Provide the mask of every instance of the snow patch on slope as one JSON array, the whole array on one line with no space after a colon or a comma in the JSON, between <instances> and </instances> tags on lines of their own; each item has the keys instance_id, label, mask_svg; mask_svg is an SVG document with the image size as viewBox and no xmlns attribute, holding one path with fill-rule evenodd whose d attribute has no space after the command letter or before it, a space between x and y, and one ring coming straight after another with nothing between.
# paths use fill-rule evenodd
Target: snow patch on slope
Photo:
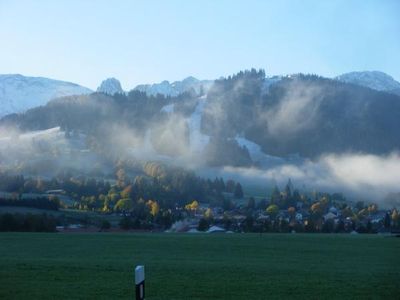
<instances>
[{"instance_id":1,"label":"snow patch on slope","mask_svg":"<svg viewBox=\"0 0 400 300\"><path fill-rule=\"evenodd\" d=\"M154 96L158 94L174 97L186 92L194 91L198 95L202 94L207 92L213 83L213 80L199 80L193 77L188 77L181 81L176 81L171 83L166 80L160 83L152 84L145 84L136 86L134 89L139 91L144 92L148 95Z\"/></svg>"},{"instance_id":2,"label":"snow patch on slope","mask_svg":"<svg viewBox=\"0 0 400 300\"><path fill-rule=\"evenodd\" d=\"M395 80L387 74L379 71L365 71L361 72L354 72L346 73L336 77L335 79L343 82L355 84L368 87L380 91L389 91L389 92L400 89L400 83Z\"/></svg>"},{"instance_id":3,"label":"snow patch on slope","mask_svg":"<svg viewBox=\"0 0 400 300\"><path fill-rule=\"evenodd\" d=\"M174 112L174 104L168 104L170 105L166 105L161 108L161 112L167 113L170 114Z\"/></svg>"},{"instance_id":4,"label":"snow patch on slope","mask_svg":"<svg viewBox=\"0 0 400 300\"><path fill-rule=\"evenodd\" d=\"M190 148L193 153L202 152L210 140L210 136L206 135L201 132L201 120L204 109L206 102L206 97L201 97L194 111L190 117L188 122L190 133L189 140L190 138Z\"/></svg>"},{"instance_id":5,"label":"snow patch on slope","mask_svg":"<svg viewBox=\"0 0 400 300\"><path fill-rule=\"evenodd\" d=\"M33 139L37 139L50 140L54 138L64 138L64 133L60 131L60 127L54 127L56 128L45 129L47 130L34 131L26 133L20 134L10 133L8 136L6 133L2 133L0 137L0 142L5 142L10 141L13 139L18 139L19 142L25 141L29 141Z\"/></svg>"},{"instance_id":6,"label":"snow patch on slope","mask_svg":"<svg viewBox=\"0 0 400 300\"><path fill-rule=\"evenodd\" d=\"M31 108L44 105L51 99L59 97L74 95L88 94L93 92L89 89L73 83L38 77L28 77L17 74L11 74L9 75L0 75L0 117L9 114L23 112Z\"/></svg>"},{"instance_id":7,"label":"snow patch on slope","mask_svg":"<svg viewBox=\"0 0 400 300\"><path fill-rule=\"evenodd\" d=\"M272 156L266 154L262 151L261 146L245 138L240 136L236 136L235 139L238 144L242 147L246 147L248 150L252 161L260 165L260 167L269 167L272 165L276 165L281 164L285 162L285 160L279 157Z\"/></svg>"}]
</instances>

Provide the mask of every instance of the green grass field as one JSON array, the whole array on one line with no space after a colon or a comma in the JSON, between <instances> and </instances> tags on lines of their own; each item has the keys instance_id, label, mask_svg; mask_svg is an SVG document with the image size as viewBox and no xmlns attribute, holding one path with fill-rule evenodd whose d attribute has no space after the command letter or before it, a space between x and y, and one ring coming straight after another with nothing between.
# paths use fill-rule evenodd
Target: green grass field
<instances>
[{"instance_id":1,"label":"green grass field","mask_svg":"<svg viewBox=\"0 0 400 300\"><path fill-rule=\"evenodd\" d=\"M84 234L0 233L0 299L134 299L134 282L133 271L136 264L146 265L146 299L286 299L290 298L317 299L335 298L340 299L400 299L400 238L360 235L330 235L272 234L260 236L256 234L189 235L185 234L112 234L108 233Z\"/></svg>"}]
</instances>

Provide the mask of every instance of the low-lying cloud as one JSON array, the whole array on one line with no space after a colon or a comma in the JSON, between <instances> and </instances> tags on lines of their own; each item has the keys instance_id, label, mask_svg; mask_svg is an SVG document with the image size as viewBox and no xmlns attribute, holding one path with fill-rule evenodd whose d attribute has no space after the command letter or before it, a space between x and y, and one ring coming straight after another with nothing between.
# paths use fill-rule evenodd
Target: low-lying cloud
<instances>
[{"instance_id":1,"label":"low-lying cloud","mask_svg":"<svg viewBox=\"0 0 400 300\"><path fill-rule=\"evenodd\" d=\"M373 189L376 187L380 189L386 189L391 191L400 190L400 180L398 176L400 173L400 157L399 153L393 153L387 156L365 155L353 155L349 154L343 155L330 155L323 157L323 163L329 168L330 172L336 179L336 181L351 189L355 189L357 190L369 187Z\"/></svg>"},{"instance_id":2,"label":"low-lying cloud","mask_svg":"<svg viewBox=\"0 0 400 300\"><path fill-rule=\"evenodd\" d=\"M300 164L289 163L276 166L268 169L248 168L242 168L224 167L223 174L228 177L231 176L241 178L248 181L257 183L264 182L271 185L276 183L282 187L290 178L295 184L299 188L303 187L309 191L314 190L334 192L342 192L354 199L364 199L374 201L380 201L389 193L393 193L400 192L400 181L398 175L400 172L400 155L396 151L386 156L382 156L367 154L330 154L322 156L317 161L306 160Z\"/></svg>"}]
</instances>

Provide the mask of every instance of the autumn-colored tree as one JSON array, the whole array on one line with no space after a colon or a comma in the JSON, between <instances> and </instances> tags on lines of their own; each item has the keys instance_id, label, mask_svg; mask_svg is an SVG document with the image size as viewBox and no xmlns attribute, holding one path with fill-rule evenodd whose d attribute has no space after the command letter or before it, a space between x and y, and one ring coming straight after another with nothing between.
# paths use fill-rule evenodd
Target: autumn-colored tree
<instances>
[{"instance_id":1,"label":"autumn-colored tree","mask_svg":"<svg viewBox=\"0 0 400 300\"><path fill-rule=\"evenodd\" d=\"M133 200L129 198L124 198L126 199L120 199L116 204L114 208L115 210L120 211L130 211L132 210L134 205Z\"/></svg>"},{"instance_id":2,"label":"autumn-colored tree","mask_svg":"<svg viewBox=\"0 0 400 300\"><path fill-rule=\"evenodd\" d=\"M378 211L378 207L377 204L372 204L368 206L368 212L371 213L369 214L374 213Z\"/></svg>"},{"instance_id":3,"label":"autumn-colored tree","mask_svg":"<svg viewBox=\"0 0 400 300\"><path fill-rule=\"evenodd\" d=\"M275 215L279 212L279 208L276 204L272 204L268 206L266 210L267 213L271 215Z\"/></svg>"},{"instance_id":4,"label":"autumn-colored tree","mask_svg":"<svg viewBox=\"0 0 400 300\"><path fill-rule=\"evenodd\" d=\"M103 204L103 206L102 211L105 212L110 212L111 210L111 201L109 197L107 197L109 196L105 197Z\"/></svg>"},{"instance_id":5,"label":"autumn-colored tree","mask_svg":"<svg viewBox=\"0 0 400 300\"><path fill-rule=\"evenodd\" d=\"M204 214L204 217L207 219L211 219L213 218L213 214L211 208L207 208L207 209Z\"/></svg>"},{"instance_id":6,"label":"autumn-colored tree","mask_svg":"<svg viewBox=\"0 0 400 300\"><path fill-rule=\"evenodd\" d=\"M394 227L397 228L400 226L400 216L396 208L394 208L391 215L392 220L393 224Z\"/></svg>"},{"instance_id":7,"label":"autumn-colored tree","mask_svg":"<svg viewBox=\"0 0 400 300\"><path fill-rule=\"evenodd\" d=\"M317 202L313 204L310 209L313 214L321 215L323 212L323 207L320 202Z\"/></svg>"},{"instance_id":8,"label":"autumn-colored tree","mask_svg":"<svg viewBox=\"0 0 400 300\"><path fill-rule=\"evenodd\" d=\"M150 200L148 200L147 203L146 203L150 210L150 214L154 217L159 213L160 207L159 209L159 205L156 201Z\"/></svg>"},{"instance_id":9,"label":"autumn-colored tree","mask_svg":"<svg viewBox=\"0 0 400 300\"><path fill-rule=\"evenodd\" d=\"M199 203L195 200L192 201L192 202L186 205L185 204L185 208L186 210L195 211L198 209L199 205Z\"/></svg>"},{"instance_id":10,"label":"autumn-colored tree","mask_svg":"<svg viewBox=\"0 0 400 300\"><path fill-rule=\"evenodd\" d=\"M122 190L120 194L121 194L121 198L129 198L132 192L132 185L129 185L127 186Z\"/></svg>"}]
</instances>

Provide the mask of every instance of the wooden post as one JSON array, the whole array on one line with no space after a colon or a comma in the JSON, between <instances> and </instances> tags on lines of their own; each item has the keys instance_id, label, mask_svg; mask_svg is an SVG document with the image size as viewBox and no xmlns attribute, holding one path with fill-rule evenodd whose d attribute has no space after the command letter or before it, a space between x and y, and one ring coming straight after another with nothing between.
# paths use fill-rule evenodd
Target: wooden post
<instances>
[{"instance_id":1,"label":"wooden post","mask_svg":"<svg viewBox=\"0 0 400 300\"><path fill-rule=\"evenodd\" d=\"M135 267L135 276L136 296L136 300L144 300L145 298L145 277L144 266L140 265Z\"/></svg>"}]
</instances>

